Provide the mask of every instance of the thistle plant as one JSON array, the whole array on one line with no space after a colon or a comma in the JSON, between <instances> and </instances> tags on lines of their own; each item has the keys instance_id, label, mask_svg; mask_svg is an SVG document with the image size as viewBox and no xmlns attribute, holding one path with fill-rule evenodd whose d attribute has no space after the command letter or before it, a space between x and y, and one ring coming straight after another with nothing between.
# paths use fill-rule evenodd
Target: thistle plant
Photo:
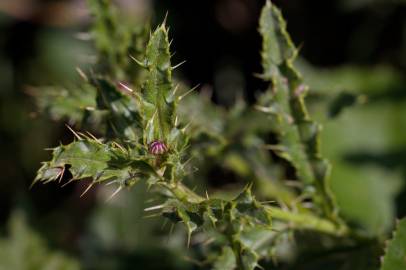
<instances>
[{"instance_id":1,"label":"thistle plant","mask_svg":"<svg viewBox=\"0 0 406 270\"><path fill-rule=\"evenodd\" d=\"M186 229L188 247L194 232L202 233L210 243L206 262L214 269L255 269L263 259L273 258L281 236L297 231L311 231L331 237L356 242L363 238L339 216L338 208L328 182L330 163L320 155L320 125L310 118L305 100L308 89L293 64L298 52L290 38L280 11L268 0L263 8L259 21L259 31L263 40L261 55L263 72L258 76L270 85L253 107L240 102L228 112L216 107L203 97L182 89L173 81L172 72L178 66L171 62L171 48L168 28L165 21L147 35L148 22L135 31L120 28L120 17L107 0L90 0L89 4L95 17L93 32L99 55L98 63L91 70L79 71L83 82L72 89L62 89L54 95L46 88L37 94L38 106L58 119L66 119L77 128L70 128L74 136L74 142L52 148L52 158L42 164L33 183L63 182L69 174L68 182L89 181L82 195L97 184L116 185L111 198L128 188L136 188L138 181L146 181L150 196L158 203L146 209L174 223L183 223ZM206 164L211 159L226 164L247 180L246 186L231 199L193 190L186 180L194 177L193 167ZM283 169L288 164L293 168L295 188L274 171ZM243 127L235 125L246 116L259 121ZM270 145L265 138L270 135L275 136L278 143ZM274 161L272 154L284 159L285 163ZM97 131L100 136L93 135L87 128ZM212 128L208 128L209 123L218 123ZM207 109L214 113L204 113Z\"/></svg>"}]
</instances>

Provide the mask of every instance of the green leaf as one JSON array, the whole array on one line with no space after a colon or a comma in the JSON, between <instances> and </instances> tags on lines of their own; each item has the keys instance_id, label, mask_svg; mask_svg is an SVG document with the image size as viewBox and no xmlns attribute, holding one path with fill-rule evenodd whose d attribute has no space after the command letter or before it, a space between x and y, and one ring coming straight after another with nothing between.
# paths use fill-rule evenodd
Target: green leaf
<instances>
[{"instance_id":1,"label":"green leaf","mask_svg":"<svg viewBox=\"0 0 406 270\"><path fill-rule=\"evenodd\" d=\"M83 135L76 134L82 139L67 145L62 145L53 149L52 160L44 163L37 173L34 183L41 181L45 183L52 181L60 181L68 169L72 176L72 180L77 180L87 178L93 178L92 184L106 181L118 183L121 186L130 186L142 178L154 175L154 171L145 160L145 157L140 156L132 151L125 149L117 144L111 143L104 144L98 140L89 138Z\"/></svg>"},{"instance_id":2,"label":"green leaf","mask_svg":"<svg viewBox=\"0 0 406 270\"><path fill-rule=\"evenodd\" d=\"M286 24L280 11L268 1L267 1L261 12L260 20L259 24L260 24L259 30L263 38L263 46L261 54L262 56L262 64L264 71L263 75L269 79L278 73L278 66L280 65L288 59L293 59L296 54L296 50L286 30Z\"/></svg>"},{"instance_id":3,"label":"green leaf","mask_svg":"<svg viewBox=\"0 0 406 270\"><path fill-rule=\"evenodd\" d=\"M381 270L397 270L406 269L406 218L404 218L398 222L396 230L394 232L393 237L390 241L387 247L382 263Z\"/></svg>"},{"instance_id":4,"label":"green leaf","mask_svg":"<svg viewBox=\"0 0 406 270\"><path fill-rule=\"evenodd\" d=\"M144 17L135 22L130 20L123 14L119 14L119 9L109 0L88 0L87 2L94 19L92 26L92 33L99 56L99 67L102 72L111 76L116 79L123 80L128 80L132 83L136 82L141 75L142 69L130 59L130 55L137 58L142 56L146 41L148 32L148 24L144 22Z\"/></svg>"},{"instance_id":5,"label":"green leaf","mask_svg":"<svg viewBox=\"0 0 406 270\"><path fill-rule=\"evenodd\" d=\"M109 137L118 138L124 138L136 141L143 137L142 118L139 112L139 109L133 97L124 94L118 91L116 87L111 82L106 79L98 78L94 80L94 84L98 91L97 94L97 106L99 110L105 110L107 114L106 116L106 120L108 128L107 133Z\"/></svg>"},{"instance_id":6,"label":"green leaf","mask_svg":"<svg viewBox=\"0 0 406 270\"><path fill-rule=\"evenodd\" d=\"M239 196L234 200L236 204L236 209L243 215L248 217L254 222L256 226L264 226L270 229L271 227L271 218L269 214L265 209L253 196L251 192L251 187L246 187L243 192L241 192Z\"/></svg>"},{"instance_id":7,"label":"green leaf","mask_svg":"<svg viewBox=\"0 0 406 270\"><path fill-rule=\"evenodd\" d=\"M258 226L268 230L271 230L271 216L264 206L257 201L253 196L249 187L245 188L241 194L232 200L212 199L204 199L199 197L195 200L191 200L190 190L185 187L181 188L178 184L175 188L177 191L171 199L167 200L163 207L162 214L173 222L183 222L187 229L188 239L190 239L192 233L197 230L202 230L214 232L227 238L228 243L234 252L235 260L240 269L255 269L259 256L254 249L244 244L240 234ZM230 258L224 258L223 263L233 263Z\"/></svg>"},{"instance_id":8,"label":"green leaf","mask_svg":"<svg viewBox=\"0 0 406 270\"><path fill-rule=\"evenodd\" d=\"M56 120L64 119L68 119L71 124L82 122L87 112L94 109L96 105L95 99L96 97L96 91L90 84L84 83L79 86L74 86L66 88L53 86L36 88L32 90L32 93L35 98L37 105L41 112L45 112L52 118Z\"/></svg>"},{"instance_id":9,"label":"green leaf","mask_svg":"<svg viewBox=\"0 0 406 270\"><path fill-rule=\"evenodd\" d=\"M100 130L104 127L103 123L107 128L106 132L108 137L127 139L137 141L143 136L142 121L137 104L132 96L120 92L114 84L108 80L103 78L92 78L91 83L83 82L80 86L69 88L46 87L34 89L33 95L35 96L39 108L48 114L53 118L59 120L63 118L67 118L71 124L92 124L96 128Z\"/></svg>"},{"instance_id":10,"label":"green leaf","mask_svg":"<svg viewBox=\"0 0 406 270\"><path fill-rule=\"evenodd\" d=\"M175 98L172 91L172 69L170 60L170 56L168 36L168 32L164 23L155 30L148 43L144 60L145 66L148 71L145 82L142 88L142 108L145 121L147 141L149 143L154 140L161 140L166 141L174 125L175 117Z\"/></svg>"},{"instance_id":11,"label":"green leaf","mask_svg":"<svg viewBox=\"0 0 406 270\"><path fill-rule=\"evenodd\" d=\"M288 62L294 60L293 55L281 53L281 51L285 51L289 48L295 50L294 46L290 40L290 38L285 29L286 25L279 10L268 1L267 2L261 13L260 24L260 32L263 38L262 58L263 72L264 77L272 82L272 88L267 91L260 101L261 105L269 108L269 110L277 123L275 130L280 140L279 155L291 162L296 169L299 178L308 185L314 182L314 174L307 157L305 145L302 144L298 123L295 117L291 100L297 97L291 97L290 81L282 72L282 66ZM275 51L280 53L275 56Z\"/></svg>"},{"instance_id":12,"label":"green leaf","mask_svg":"<svg viewBox=\"0 0 406 270\"><path fill-rule=\"evenodd\" d=\"M279 142L274 148L276 153L291 163L296 170L297 177L305 184L304 192L312 196L313 200L323 214L333 219L337 219L337 209L335 201L327 181L330 169L329 162L321 157L320 148L320 125L311 120L304 102L307 86L303 84L302 78L293 66L297 51L292 42L286 30L286 25L279 10L268 0L261 13L259 30L263 38L262 56L263 76L265 80L270 81L272 85L260 99L258 108L264 112L269 114L272 122L276 122L274 131L277 135Z\"/></svg>"}]
</instances>

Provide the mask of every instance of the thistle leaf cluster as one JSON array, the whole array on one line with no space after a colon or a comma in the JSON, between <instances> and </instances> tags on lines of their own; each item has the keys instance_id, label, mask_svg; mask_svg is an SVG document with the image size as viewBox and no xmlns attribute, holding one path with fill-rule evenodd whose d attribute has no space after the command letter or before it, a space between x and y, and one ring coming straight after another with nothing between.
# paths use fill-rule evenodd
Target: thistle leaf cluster
<instances>
[{"instance_id":1,"label":"thistle leaf cluster","mask_svg":"<svg viewBox=\"0 0 406 270\"><path fill-rule=\"evenodd\" d=\"M115 185L116 190L111 197L141 181L146 181L152 196L161 202L147 210L166 218L175 224L181 222L186 228L189 247L194 232L203 232L212 242L207 262L217 269L253 269L259 266L259 260L274 257L273 251L280 235L297 230L310 230L333 236L348 237L351 231L338 215L337 206L329 187L328 179L330 164L320 155L320 125L311 119L305 104L307 88L293 63L298 52L286 31L286 24L279 10L268 1L262 11L259 23L259 31L263 39L262 54L263 73L259 76L270 85L253 107L239 101L229 112L212 104L210 100L200 95L190 94L187 98L173 80L172 71L177 67L171 63L171 50L168 27L165 22L155 28L149 36L145 34L149 24L145 23L139 30L126 30L121 27L117 10L105 0L90 0L89 4L95 19L92 32L99 60L93 69L80 72L83 81L70 90L62 88L55 94L45 90L36 96L40 107L57 119L68 119L75 127L73 143L52 148L52 159L43 163L33 183L59 182L64 185L76 181L89 181L84 193L98 184ZM197 166L212 160L230 168L247 181L245 187L232 198L222 198L207 194L201 195L189 188L186 180L194 177L190 164ZM272 159L274 153L294 167L296 187L287 186L279 171L282 166ZM277 137L277 143L271 145L264 139L269 133ZM153 143L162 144L161 152L150 151ZM86 126L96 131L98 136L86 131ZM274 200L275 205L270 205L262 199ZM253 236L263 236L260 242ZM254 118L258 121L243 121ZM241 121L248 123L242 127Z\"/></svg>"}]
</instances>

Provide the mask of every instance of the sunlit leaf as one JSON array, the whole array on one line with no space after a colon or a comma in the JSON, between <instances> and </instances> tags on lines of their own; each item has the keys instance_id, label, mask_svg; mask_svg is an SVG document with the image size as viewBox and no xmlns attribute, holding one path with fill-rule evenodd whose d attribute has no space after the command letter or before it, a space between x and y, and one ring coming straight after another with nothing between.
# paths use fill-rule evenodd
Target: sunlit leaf
<instances>
[{"instance_id":1,"label":"sunlit leaf","mask_svg":"<svg viewBox=\"0 0 406 270\"><path fill-rule=\"evenodd\" d=\"M148 43L145 55L144 65L148 72L146 76L145 82L142 87L142 109L147 125L146 131L148 138L148 143L154 140L166 140L174 124L175 118L175 97L173 96L172 73L172 69L170 59L171 57L169 49L168 31L165 25L161 24L153 33Z\"/></svg>"},{"instance_id":2,"label":"sunlit leaf","mask_svg":"<svg viewBox=\"0 0 406 270\"><path fill-rule=\"evenodd\" d=\"M154 174L154 170L150 166L145 160L145 157L137 155L130 151L111 143L104 144L94 139L85 137L70 144L59 146L53 149L51 161L45 162L38 172L34 182L42 182L46 183L52 181L60 181L63 177L65 173L69 171L72 176L72 180L77 180L87 178L92 178L94 183L105 182L103 181L116 182L122 186L130 186L141 178L148 177L149 173Z\"/></svg>"}]
</instances>

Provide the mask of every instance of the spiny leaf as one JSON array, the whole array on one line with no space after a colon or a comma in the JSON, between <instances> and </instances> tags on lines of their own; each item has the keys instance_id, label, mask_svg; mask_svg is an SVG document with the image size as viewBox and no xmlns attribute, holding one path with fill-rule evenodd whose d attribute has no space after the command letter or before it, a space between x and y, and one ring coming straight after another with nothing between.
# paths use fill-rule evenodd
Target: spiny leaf
<instances>
[{"instance_id":1,"label":"spiny leaf","mask_svg":"<svg viewBox=\"0 0 406 270\"><path fill-rule=\"evenodd\" d=\"M145 56L145 66L148 71L145 82L142 88L142 105L143 113L147 122L146 124L147 128L146 133L149 134L147 138L148 143L154 140L167 140L169 134L174 125L175 115L175 99L171 98L172 84L172 69L170 60L170 56L168 36L168 32L164 24L159 26L152 35L148 43Z\"/></svg>"},{"instance_id":2,"label":"spiny leaf","mask_svg":"<svg viewBox=\"0 0 406 270\"><path fill-rule=\"evenodd\" d=\"M84 137L84 138L67 145L62 145L53 149L52 160L48 162L44 162L42 166L37 173L34 183L41 181L45 183L52 181L60 181L67 170L72 174L72 180L77 180L87 178L92 178L94 183L105 182L103 181L115 182L122 186L128 186L133 184L140 179L150 175L154 175L154 171L146 161L144 157L136 154L132 152L126 151L119 147L115 144L111 143L104 144L91 138Z\"/></svg>"},{"instance_id":3,"label":"spiny leaf","mask_svg":"<svg viewBox=\"0 0 406 270\"><path fill-rule=\"evenodd\" d=\"M73 86L65 88L53 86L30 89L30 93L35 97L38 108L49 115L55 120L68 119L71 124L79 123L83 121L88 110L94 110L96 103L95 101L96 91L90 84L84 83L79 86Z\"/></svg>"},{"instance_id":4,"label":"spiny leaf","mask_svg":"<svg viewBox=\"0 0 406 270\"><path fill-rule=\"evenodd\" d=\"M236 207L240 213L249 217L254 221L257 226L264 226L270 229L271 227L271 217L261 204L254 198L251 192L251 186L247 186L242 193L235 199Z\"/></svg>"},{"instance_id":5,"label":"spiny leaf","mask_svg":"<svg viewBox=\"0 0 406 270\"><path fill-rule=\"evenodd\" d=\"M290 98L288 84L284 82L280 76L275 76L273 79L273 90L268 90L271 96L269 97L267 92L260 102L269 107L274 107L275 115L271 115L275 127L275 131L278 135L280 150L275 152L285 159L291 162L295 168L298 176L303 182L309 185L314 182L314 175L306 154L304 145L301 140L298 126L293 122L295 121L292 115L292 111L289 102ZM266 99L270 98L270 101L266 100Z\"/></svg>"},{"instance_id":6,"label":"spiny leaf","mask_svg":"<svg viewBox=\"0 0 406 270\"><path fill-rule=\"evenodd\" d=\"M132 97L119 92L115 86L111 82L106 79L100 78L94 78L93 82L98 91L97 94L97 105L99 110L103 110L107 111L106 120L108 128L107 133L110 137L118 138L123 137L135 141L143 137L142 120L139 110L135 101Z\"/></svg>"},{"instance_id":7,"label":"spiny leaf","mask_svg":"<svg viewBox=\"0 0 406 270\"><path fill-rule=\"evenodd\" d=\"M381 270L397 270L406 269L406 218L404 218L398 222L396 230L394 231L393 238L389 243L386 250L385 255L382 263Z\"/></svg>"},{"instance_id":8,"label":"spiny leaf","mask_svg":"<svg viewBox=\"0 0 406 270\"><path fill-rule=\"evenodd\" d=\"M330 167L329 162L321 157L319 137L320 125L312 121L306 109L304 99L307 88L303 83L300 74L294 69L293 64L297 52L286 30L286 25L279 10L268 1L261 12L260 25L260 32L263 38L262 58L263 72L263 78L271 82L272 86L261 99L259 103L263 107L268 107L270 116L277 124L274 131L278 136L280 146L277 154L291 162L295 168L298 178L304 182L306 193L312 195L314 201L326 216L337 220L337 208L327 180Z\"/></svg>"},{"instance_id":9,"label":"spiny leaf","mask_svg":"<svg viewBox=\"0 0 406 270\"><path fill-rule=\"evenodd\" d=\"M282 16L281 12L268 1L262 10L260 18L260 26L259 30L263 38L263 46L261 54L262 56L262 64L264 71L263 75L269 79L278 72L278 66L288 59L293 59L296 53L296 50L286 30L286 24Z\"/></svg>"},{"instance_id":10,"label":"spiny leaf","mask_svg":"<svg viewBox=\"0 0 406 270\"><path fill-rule=\"evenodd\" d=\"M269 107L272 107L275 120L279 125L274 130L279 133L279 138L282 150L279 154L294 164L300 179L308 184L314 182L314 176L309 163L307 161L307 156L305 151L305 147L302 143L296 120L294 117L293 109L291 105L291 99L296 98L291 96L291 91L288 79L281 71L282 67L288 61L293 61L293 55L286 55L280 51L295 50L295 49L285 29L286 25L279 10L268 1L262 11L260 21L260 31L263 38L262 62L264 73L264 77L272 82L272 88L263 96L261 101ZM275 52L279 52L275 56Z\"/></svg>"},{"instance_id":11,"label":"spiny leaf","mask_svg":"<svg viewBox=\"0 0 406 270\"><path fill-rule=\"evenodd\" d=\"M185 225L188 231L188 238L190 238L191 233L196 230L200 230L215 231L223 235L228 235L230 245L234 252L235 260L240 268L238 269L254 269L257 265L257 261L259 257L253 249L244 245L241 239L241 233L258 226L271 230L271 217L268 211L253 196L249 186L238 196L234 200L211 199L198 199L195 201L188 200L188 195L177 193L175 197L167 201L163 208L163 215L169 218L174 222L182 221ZM233 263L231 262L227 259L228 263Z\"/></svg>"}]
</instances>

